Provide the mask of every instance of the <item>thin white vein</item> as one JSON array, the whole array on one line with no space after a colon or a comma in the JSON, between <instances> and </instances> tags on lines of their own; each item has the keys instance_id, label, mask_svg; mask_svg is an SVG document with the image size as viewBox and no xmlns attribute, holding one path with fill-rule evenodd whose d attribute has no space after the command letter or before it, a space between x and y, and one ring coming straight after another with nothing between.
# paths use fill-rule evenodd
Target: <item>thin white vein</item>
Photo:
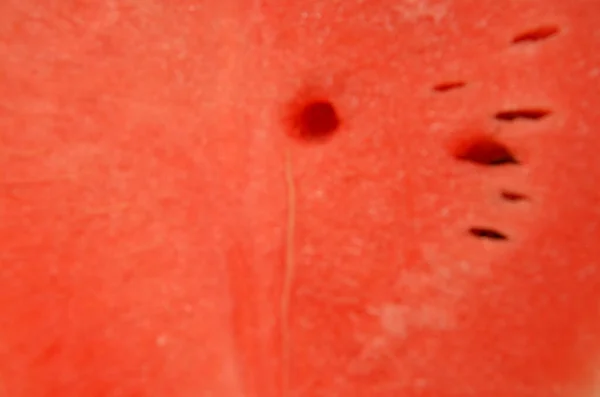
<instances>
[{"instance_id":1,"label":"thin white vein","mask_svg":"<svg viewBox=\"0 0 600 397\"><path fill-rule=\"evenodd\" d=\"M285 167L287 190L287 202L288 206L287 219L286 252L281 304L281 322L282 328L281 332L282 344L282 380L283 396L287 395L289 388L290 362L289 309L291 292L294 276L295 259L294 256L294 238L296 210L296 195L293 174L292 156L289 148L286 152Z\"/></svg>"}]
</instances>

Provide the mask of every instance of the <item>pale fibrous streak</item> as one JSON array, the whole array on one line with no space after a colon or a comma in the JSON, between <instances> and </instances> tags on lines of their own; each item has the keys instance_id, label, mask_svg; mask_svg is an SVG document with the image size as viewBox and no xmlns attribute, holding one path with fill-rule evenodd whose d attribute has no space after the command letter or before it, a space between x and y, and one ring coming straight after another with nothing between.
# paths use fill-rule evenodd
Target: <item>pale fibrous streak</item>
<instances>
[{"instance_id":1,"label":"pale fibrous streak","mask_svg":"<svg viewBox=\"0 0 600 397\"><path fill-rule=\"evenodd\" d=\"M283 395L286 396L289 389L290 359L289 312L290 298L294 275L295 260L294 253L294 237L296 210L296 195L293 172L293 167L291 150L288 148L285 154L285 174L287 193L287 224L285 256L282 291L281 302L281 329L282 351L282 381Z\"/></svg>"}]
</instances>

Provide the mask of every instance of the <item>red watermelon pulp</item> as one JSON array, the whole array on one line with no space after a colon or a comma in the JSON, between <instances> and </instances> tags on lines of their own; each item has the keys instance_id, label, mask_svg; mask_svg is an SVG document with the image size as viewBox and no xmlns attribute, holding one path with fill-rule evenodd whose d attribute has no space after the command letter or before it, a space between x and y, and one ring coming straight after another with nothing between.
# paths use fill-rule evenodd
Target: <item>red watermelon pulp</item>
<instances>
[{"instance_id":1,"label":"red watermelon pulp","mask_svg":"<svg viewBox=\"0 0 600 397\"><path fill-rule=\"evenodd\" d=\"M14 397L572 397L600 396L600 186L600 0L194 0L3 0L0 11L0 396Z\"/></svg>"}]
</instances>

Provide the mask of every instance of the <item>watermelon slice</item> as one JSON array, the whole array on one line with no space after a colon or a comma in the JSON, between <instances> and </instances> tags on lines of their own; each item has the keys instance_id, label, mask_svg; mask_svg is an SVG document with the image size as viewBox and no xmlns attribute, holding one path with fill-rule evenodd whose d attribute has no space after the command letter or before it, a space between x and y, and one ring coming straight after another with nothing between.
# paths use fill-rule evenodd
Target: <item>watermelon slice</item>
<instances>
[{"instance_id":1,"label":"watermelon slice","mask_svg":"<svg viewBox=\"0 0 600 397\"><path fill-rule=\"evenodd\" d=\"M281 396L590 397L600 395L600 281L599 262L600 142L600 2L596 0L363 0L81 1L4 0L0 8L0 396L23 397Z\"/></svg>"}]
</instances>

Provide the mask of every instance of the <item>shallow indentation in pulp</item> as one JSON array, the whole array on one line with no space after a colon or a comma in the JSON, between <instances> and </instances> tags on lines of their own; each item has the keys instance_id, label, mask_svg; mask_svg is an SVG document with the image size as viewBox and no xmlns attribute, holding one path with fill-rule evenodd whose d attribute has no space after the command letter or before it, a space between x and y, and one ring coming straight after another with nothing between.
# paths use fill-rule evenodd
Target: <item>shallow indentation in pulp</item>
<instances>
[{"instance_id":1,"label":"shallow indentation in pulp","mask_svg":"<svg viewBox=\"0 0 600 397\"><path fill-rule=\"evenodd\" d=\"M552 111L542 108L518 108L516 109L510 109L497 112L494 116L496 120L506 122L511 122L519 120L539 121L547 117L552 114Z\"/></svg>"},{"instance_id":2,"label":"shallow indentation in pulp","mask_svg":"<svg viewBox=\"0 0 600 397\"><path fill-rule=\"evenodd\" d=\"M447 82L442 82L437 84L433 86L433 90L437 92L446 92L462 88L466 86L466 82L462 81L445 81Z\"/></svg>"},{"instance_id":3,"label":"shallow indentation in pulp","mask_svg":"<svg viewBox=\"0 0 600 397\"><path fill-rule=\"evenodd\" d=\"M524 201L528 200L529 198L525 195L524 194L513 191L504 190L501 192L501 196L504 200L513 202Z\"/></svg>"},{"instance_id":4,"label":"shallow indentation in pulp","mask_svg":"<svg viewBox=\"0 0 600 397\"><path fill-rule=\"evenodd\" d=\"M480 227L473 227L469 229L469 233L473 236L477 238L492 240L508 240L508 236L505 234L497 230L492 228Z\"/></svg>"},{"instance_id":5,"label":"shallow indentation in pulp","mask_svg":"<svg viewBox=\"0 0 600 397\"><path fill-rule=\"evenodd\" d=\"M509 148L503 144L489 137L479 137L463 143L455 150L455 158L461 161L464 161L480 165L491 166L514 164L519 164L519 163Z\"/></svg>"},{"instance_id":6,"label":"shallow indentation in pulp","mask_svg":"<svg viewBox=\"0 0 600 397\"><path fill-rule=\"evenodd\" d=\"M543 25L523 32L515 36L512 41L513 44L518 44L531 42L535 42L548 39L558 34L560 30L558 26L554 25Z\"/></svg>"}]
</instances>

